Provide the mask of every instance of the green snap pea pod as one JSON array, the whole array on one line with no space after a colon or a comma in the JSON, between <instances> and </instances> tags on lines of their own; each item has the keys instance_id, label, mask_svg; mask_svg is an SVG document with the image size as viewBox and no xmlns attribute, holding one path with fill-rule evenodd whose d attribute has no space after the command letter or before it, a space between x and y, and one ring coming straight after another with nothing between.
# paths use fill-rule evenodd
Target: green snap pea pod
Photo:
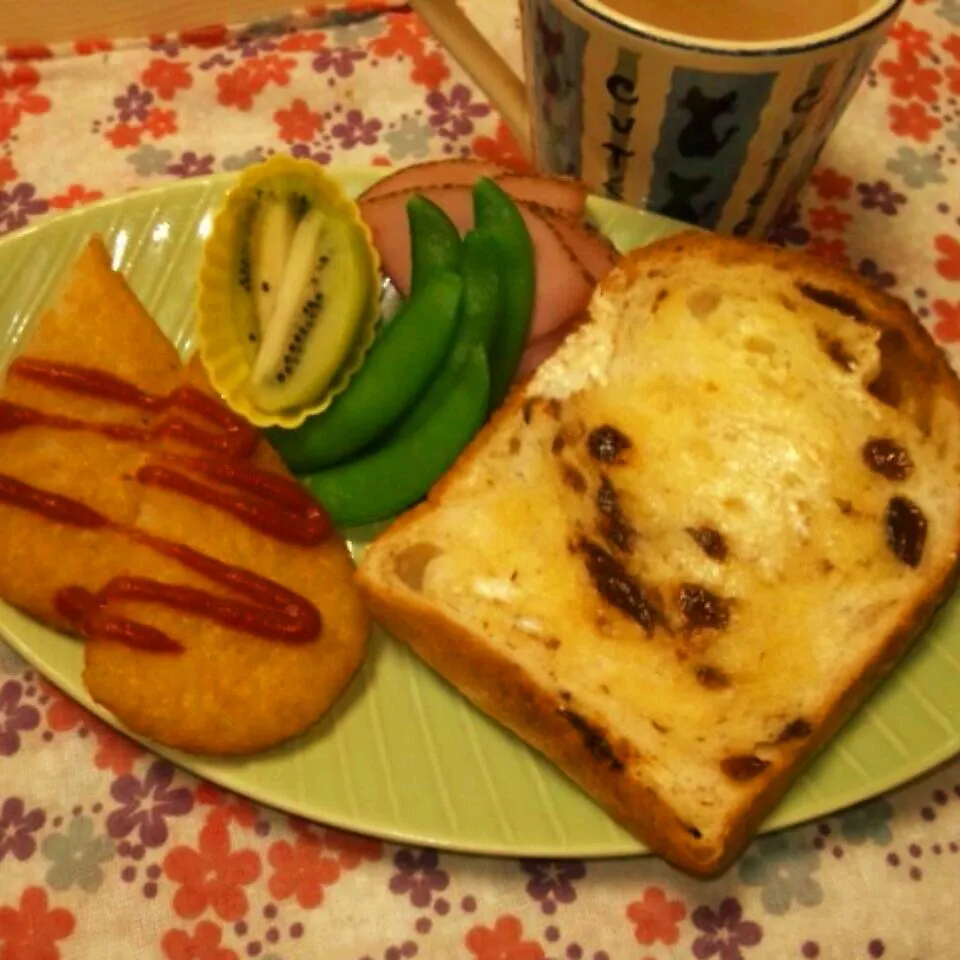
<instances>
[{"instance_id":1,"label":"green snap pea pod","mask_svg":"<svg viewBox=\"0 0 960 960\"><path fill-rule=\"evenodd\" d=\"M503 299L503 288L499 259L499 243L488 231L470 230L463 239L463 254L460 270L463 288L460 304L460 317L453 347L438 375L409 411L387 435L384 442L413 433L431 416L435 407L451 388L457 376L465 354L472 346L480 345L489 354L501 316Z\"/></svg>"},{"instance_id":2,"label":"green snap pea pod","mask_svg":"<svg viewBox=\"0 0 960 960\"><path fill-rule=\"evenodd\" d=\"M294 430L270 429L268 438L294 473L305 473L323 468L346 459L362 449L391 427L409 408L425 388L448 354L457 326L462 283L458 275L448 271L440 271L425 281L419 292L409 300L406 308L381 332L349 386L322 412L310 418Z\"/></svg>"},{"instance_id":3,"label":"green snap pea pod","mask_svg":"<svg viewBox=\"0 0 960 960\"><path fill-rule=\"evenodd\" d=\"M480 178L473 189L474 219L477 227L490 233L499 243L504 285L504 302L503 317L491 357L491 409L498 407L505 397L516 374L528 337L533 314L536 283L535 259L531 238L520 212L510 197L490 178Z\"/></svg>"},{"instance_id":4,"label":"green snap pea pod","mask_svg":"<svg viewBox=\"0 0 960 960\"><path fill-rule=\"evenodd\" d=\"M462 251L462 240L456 226L447 214L436 204L419 194L415 194L406 203L411 245L411 284L409 296L413 297L431 275L440 270L458 271L461 263Z\"/></svg>"},{"instance_id":5,"label":"green snap pea pod","mask_svg":"<svg viewBox=\"0 0 960 960\"><path fill-rule=\"evenodd\" d=\"M425 496L433 485L452 465L486 419L490 382L486 355L481 346L475 345L465 352L456 380L447 394L436 405L432 416L416 431L355 460L303 478L308 489L316 496L337 526L351 527L374 522L395 515Z\"/></svg>"}]
</instances>

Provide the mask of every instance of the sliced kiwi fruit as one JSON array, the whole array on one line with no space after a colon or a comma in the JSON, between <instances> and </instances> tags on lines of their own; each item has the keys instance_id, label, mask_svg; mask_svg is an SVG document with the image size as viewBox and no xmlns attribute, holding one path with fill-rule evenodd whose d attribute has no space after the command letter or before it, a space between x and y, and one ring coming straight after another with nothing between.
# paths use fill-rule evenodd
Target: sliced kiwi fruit
<instances>
[{"instance_id":1,"label":"sliced kiwi fruit","mask_svg":"<svg viewBox=\"0 0 960 960\"><path fill-rule=\"evenodd\" d=\"M249 230L248 281L254 301L262 337L275 309L280 283L297 225L298 214L297 205L298 197L262 195L255 206L250 219Z\"/></svg>"},{"instance_id":2,"label":"sliced kiwi fruit","mask_svg":"<svg viewBox=\"0 0 960 960\"><path fill-rule=\"evenodd\" d=\"M318 398L334 377L351 348L371 292L363 239L355 226L307 202L293 208L296 222L268 318L260 317L260 347L253 364L248 390L251 400L261 410L272 413L306 405ZM268 234L286 235L278 214L276 223L263 229L265 245L269 240ZM263 194L257 203L275 202ZM260 270L251 262L251 279Z\"/></svg>"}]
</instances>

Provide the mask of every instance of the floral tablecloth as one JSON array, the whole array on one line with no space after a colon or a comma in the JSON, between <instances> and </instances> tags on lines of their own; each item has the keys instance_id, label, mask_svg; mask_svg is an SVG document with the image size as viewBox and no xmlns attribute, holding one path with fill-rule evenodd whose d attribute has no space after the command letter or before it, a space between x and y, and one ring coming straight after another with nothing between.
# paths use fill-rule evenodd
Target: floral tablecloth
<instances>
[{"instance_id":1,"label":"floral tablecloth","mask_svg":"<svg viewBox=\"0 0 960 960\"><path fill-rule=\"evenodd\" d=\"M0 642L0 960L163 958L170 960L397 960L415 957L474 960L665 960L669 958L736 960L956 960L960 955L960 764L957 760L912 785L842 814L759 840L723 878L696 882L650 857L606 862L483 859L390 845L289 818L199 782L113 732L49 686ZM430 157L476 155L522 166L525 160L487 103L406 6L368 2L231 31L218 27L124 43L90 39L62 48L9 48L0 69L0 230L11 231L46 213L170 179L238 168L278 150L329 162L403 164ZM799 204L775 231L777 241L844 262L908 299L949 351L960 343L960 0L910 0ZM519 63L516 6L508 0L469 0L470 15Z\"/></svg>"}]
</instances>

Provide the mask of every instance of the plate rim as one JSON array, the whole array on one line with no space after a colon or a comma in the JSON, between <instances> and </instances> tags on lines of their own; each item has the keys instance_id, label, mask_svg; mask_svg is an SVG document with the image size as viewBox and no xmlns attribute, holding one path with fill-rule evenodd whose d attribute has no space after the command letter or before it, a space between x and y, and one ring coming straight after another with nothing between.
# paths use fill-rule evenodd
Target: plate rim
<instances>
[{"instance_id":1,"label":"plate rim","mask_svg":"<svg viewBox=\"0 0 960 960\"><path fill-rule=\"evenodd\" d=\"M16 619L52 633L57 633L0 599L0 637L52 685L114 729L193 776L208 781L269 808L327 826L364 834L392 843L428 847L459 855L476 855L500 858L541 857L560 859L616 859L651 855L650 848L628 834L600 843L593 841L579 844L569 841L553 846L508 845L431 836L392 825L363 823L364 815L351 818L325 812L322 817L283 795L271 794L268 782L241 783L245 758L225 758L183 753L133 733L90 697L80 676L74 678L55 668L16 630ZM945 737L941 748L902 766L879 786L874 776L870 786L852 786L817 810L778 819L776 807L760 826L757 837L811 822L876 799L911 784L960 755L960 731L955 738ZM87 217L93 211L114 209L130 202L166 201L180 193L202 194L218 186L226 190L242 171L222 171L131 190L65 211L48 211L23 228L0 238L0 248L29 241L53 225ZM587 202L600 209L615 209L624 217L659 220L665 231L677 232L690 226L616 201L591 195ZM351 164L331 164L325 169L335 178L354 178L371 184L401 168ZM950 606L960 604L960 593L954 593L945 600L904 660L916 656L928 634ZM805 763L797 779L828 749L833 739ZM379 632L386 642L399 643L373 622L370 630ZM591 799L596 809L623 833L623 828ZM203 769L207 761L224 764L225 776L218 769ZM276 749L296 751L297 737ZM64 687L77 684L82 695L78 697ZM350 684L361 682L359 671ZM12 630L8 621L11 613L15 622ZM211 215L219 198L210 204ZM44 307L42 300L35 313Z\"/></svg>"}]
</instances>

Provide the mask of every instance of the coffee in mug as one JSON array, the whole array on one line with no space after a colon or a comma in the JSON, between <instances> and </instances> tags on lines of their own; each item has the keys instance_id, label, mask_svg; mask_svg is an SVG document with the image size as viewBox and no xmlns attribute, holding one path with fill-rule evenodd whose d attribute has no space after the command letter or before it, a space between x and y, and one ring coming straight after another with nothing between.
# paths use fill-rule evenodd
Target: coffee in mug
<instances>
[{"instance_id":1,"label":"coffee in mug","mask_svg":"<svg viewBox=\"0 0 960 960\"><path fill-rule=\"evenodd\" d=\"M797 3L780 0L725 0L703 3L698 0L606 0L607 7L629 19L653 28L685 35L725 41L778 41L820 33L849 21L871 5L869 0L807 0Z\"/></svg>"}]
</instances>

